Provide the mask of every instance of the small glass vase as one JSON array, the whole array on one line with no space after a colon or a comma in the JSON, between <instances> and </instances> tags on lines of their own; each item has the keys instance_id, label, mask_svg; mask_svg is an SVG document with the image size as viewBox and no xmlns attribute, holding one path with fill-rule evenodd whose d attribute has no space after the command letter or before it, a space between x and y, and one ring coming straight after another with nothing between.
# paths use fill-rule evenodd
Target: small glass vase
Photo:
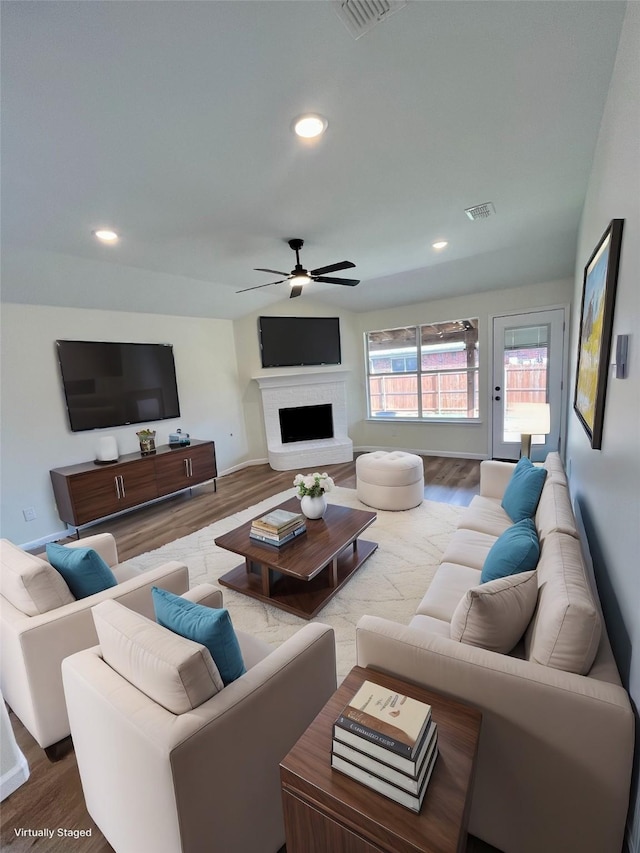
<instances>
[{"instance_id":1,"label":"small glass vase","mask_svg":"<svg viewBox=\"0 0 640 853\"><path fill-rule=\"evenodd\" d=\"M301 498L301 510L305 517L311 520L319 519L323 517L327 509L327 502L324 494L317 497L306 495Z\"/></svg>"},{"instance_id":2,"label":"small glass vase","mask_svg":"<svg viewBox=\"0 0 640 853\"><path fill-rule=\"evenodd\" d=\"M156 452L155 439L155 433L154 436L143 437L139 437L141 455L147 455L152 454Z\"/></svg>"}]
</instances>

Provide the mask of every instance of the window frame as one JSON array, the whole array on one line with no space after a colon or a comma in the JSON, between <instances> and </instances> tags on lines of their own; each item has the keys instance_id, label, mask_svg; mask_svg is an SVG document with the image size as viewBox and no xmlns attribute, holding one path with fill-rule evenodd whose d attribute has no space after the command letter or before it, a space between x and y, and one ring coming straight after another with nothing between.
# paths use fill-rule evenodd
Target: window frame
<instances>
[{"instance_id":1,"label":"window frame","mask_svg":"<svg viewBox=\"0 0 640 853\"><path fill-rule=\"evenodd\" d=\"M480 421L479 400L479 374L480 368L479 319L475 317L463 320L422 323L411 326L402 326L379 330L370 330L364 333L364 346L367 416L368 421L379 423L399 422L410 423L476 424ZM395 409L393 415L377 415L372 412L371 380L386 376L414 378L415 382L415 395L417 406L416 415L402 415ZM451 346L442 348L439 352L456 351L467 352L467 345L464 339L470 328L475 328L475 341L473 346L476 356L473 366L454 365L423 367L423 358L429 351L433 352L432 345L423 343L425 327L444 327L460 323L459 340L456 340L456 331L449 331ZM424 397L429 394L462 394L463 390L440 391L440 377L453 374L464 374L467 378L467 404L469 400L469 376L473 377L472 417L459 414L424 414ZM389 362L389 369L372 371L372 363L376 358L376 351L370 349L371 335L389 333L401 330L414 331L415 346L412 340L406 348L393 346L384 356ZM403 358L405 366L412 357L416 362L416 370L393 371L393 363ZM423 377L437 377L438 388L434 391L424 390ZM396 392L397 395L407 392Z\"/></svg>"}]
</instances>

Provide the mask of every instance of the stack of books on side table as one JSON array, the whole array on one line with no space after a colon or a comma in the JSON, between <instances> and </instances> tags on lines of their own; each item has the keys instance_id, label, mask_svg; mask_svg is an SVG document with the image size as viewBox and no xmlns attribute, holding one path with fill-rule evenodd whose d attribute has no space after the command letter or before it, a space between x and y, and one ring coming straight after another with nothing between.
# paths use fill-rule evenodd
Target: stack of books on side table
<instances>
[{"instance_id":1,"label":"stack of books on side table","mask_svg":"<svg viewBox=\"0 0 640 853\"><path fill-rule=\"evenodd\" d=\"M278 547L289 542L306 531L305 520L303 514L277 509L271 511L264 516L253 521L250 530L250 538L264 544L269 544Z\"/></svg>"},{"instance_id":2,"label":"stack of books on side table","mask_svg":"<svg viewBox=\"0 0 640 853\"><path fill-rule=\"evenodd\" d=\"M438 752L436 723L432 720L431 706L366 680L334 722L331 763L332 767L415 812L420 811Z\"/></svg>"}]
</instances>

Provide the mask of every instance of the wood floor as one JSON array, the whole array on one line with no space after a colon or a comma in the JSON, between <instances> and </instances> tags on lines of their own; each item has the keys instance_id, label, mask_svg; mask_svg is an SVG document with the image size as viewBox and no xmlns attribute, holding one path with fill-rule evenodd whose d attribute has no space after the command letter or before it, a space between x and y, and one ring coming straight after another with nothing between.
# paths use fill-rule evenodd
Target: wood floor
<instances>
[{"instance_id":1,"label":"wood floor","mask_svg":"<svg viewBox=\"0 0 640 853\"><path fill-rule=\"evenodd\" d=\"M11 720L18 743L26 758L30 769L30 780L2 803L0 849L17 853L36 851L40 853L108 853L112 850L86 811L74 754L71 748L62 759L52 763L11 711ZM116 537L120 560L125 560L169 542L291 487L293 472L275 472L266 465L248 467L219 479L215 491L213 485L205 485L176 497L88 528L81 532L80 537L105 530ZM479 489L479 461L425 456L425 498L466 506ZM92 830L91 836L76 839L68 837L40 838L19 838L14 831L19 828L40 829ZM325 467L338 486L355 489L355 462ZM470 837L466 853L491 853L494 849Z\"/></svg>"}]
</instances>

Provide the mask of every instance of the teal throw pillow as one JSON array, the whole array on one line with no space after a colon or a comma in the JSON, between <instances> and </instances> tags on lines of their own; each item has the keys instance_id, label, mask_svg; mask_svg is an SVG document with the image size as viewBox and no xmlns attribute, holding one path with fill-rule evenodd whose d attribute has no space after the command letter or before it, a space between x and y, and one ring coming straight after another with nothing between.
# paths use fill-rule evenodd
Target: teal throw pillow
<instances>
[{"instance_id":1,"label":"teal throw pillow","mask_svg":"<svg viewBox=\"0 0 640 853\"><path fill-rule=\"evenodd\" d=\"M228 610L212 608L189 601L168 591L152 586L152 596L157 622L177 634L203 645L209 650L225 686L246 672L241 652Z\"/></svg>"},{"instance_id":2,"label":"teal throw pillow","mask_svg":"<svg viewBox=\"0 0 640 853\"><path fill-rule=\"evenodd\" d=\"M540 547L536 529L532 519L527 518L516 523L509 528L499 537L490 550L485 560L481 574L481 584L511 575L536 569L540 552Z\"/></svg>"},{"instance_id":3,"label":"teal throw pillow","mask_svg":"<svg viewBox=\"0 0 640 853\"><path fill-rule=\"evenodd\" d=\"M111 569L101 556L93 549L84 547L72 548L50 542L46 547L46 553L49 563L61 574L75 599L81 599L117 585L117 580Z\"/></svg>"},{"instance_id":4,"label":"teal throw pillow","mask_svg":"<svg viewBox=\"0 0 640 853\"><path fill-rule=\"evenodd\" d=\"M525 518L532 518L536 511L547 473L545 468L534 466L527 457L522 457L517 464L503 496L501 505L513 522L518 522Z\"/></svg>"}]
</instances>

